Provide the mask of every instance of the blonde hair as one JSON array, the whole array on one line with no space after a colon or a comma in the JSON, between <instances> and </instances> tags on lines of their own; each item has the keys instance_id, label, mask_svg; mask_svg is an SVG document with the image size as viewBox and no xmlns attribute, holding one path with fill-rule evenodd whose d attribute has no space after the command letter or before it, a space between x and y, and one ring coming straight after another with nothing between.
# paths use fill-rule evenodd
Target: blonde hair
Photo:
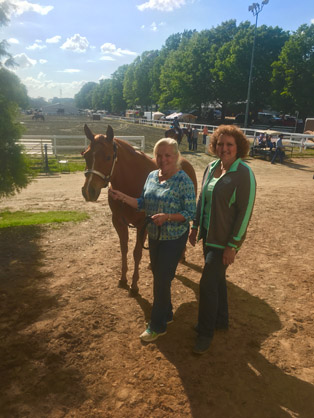
<instances>
[{"instance_id":1,"label":"blonde hair","mask_svg":"<svg viewBox=\"0 0 314 418\"><path fill-rule=\"evenodd\" d=\"M172 146L173 152L177 157L177 162L176 164L179 169L181 166L181 154L179 150L178 143L175 139L171 138L163 138L159 140L155 143L155 145L153 151L155 158L156 158L157 153L160 146L164 145L168 145Z\"/></svg>"}]
</instances>

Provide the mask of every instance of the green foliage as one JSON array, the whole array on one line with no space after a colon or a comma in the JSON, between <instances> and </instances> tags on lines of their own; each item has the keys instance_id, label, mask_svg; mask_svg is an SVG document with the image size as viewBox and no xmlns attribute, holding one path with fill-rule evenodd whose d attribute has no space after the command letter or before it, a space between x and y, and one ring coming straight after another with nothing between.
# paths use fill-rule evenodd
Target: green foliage
<instances>
[{"instance_id":1,"label":"green foliage","mask_svg":"<svg viewBox=\"0 0 314 418\"><path fill-rule=\"evenodd\" d=\"M70 222L77 222L88 219L89 217L86 213L82 212L72 211L57 211L39 212L35 213L31 212L20 211L14 212L4 211L0 213L0 229L4 228L22 226L26 226L35 225L55 223Z\"/></svg>"},{"instance_id":2,"label":"green foliage","mask_svg":"<svg viewBox=\"0 0 314 418\"><path fill-rule=\"evenodd\" d=\"M14 193L27 185L30 180L30 170L28 166L27 161L21 151L21 148L14 142L21 137L22 129L21 125L17 121L18 105L25 108L28 104L28 98L26 89L17 76L3 67L0 62L0 198ZM9 2L5 1L0 4L0 26L7 24L9 20L8 16L10 9L14 6ZM9 57L4 65L13 65L12 57L6 51L7 44L5 40L0 43L0 58Z\"/></svg>"},{"instance_id":3,"label":"green foliage","mask_svg":"<svg viewBox=\"0 0 314 418\"><path fill-rule=\"evenodd\" d=\"M313 79L314 75L313 60L314 41L313 36L313 26L302 25L295 34L291 34L278 27L261 26L256 28L248 22L241 23L237 26L235 20L229 20L216 27L199 32L195 31L186 31L174 34L169 37L160 51L146 51L129 65L121 67L114 73L111 79L102 81L97 86L94 82L84 86L76 98L81 100L79 107L92 107L90 103L91 97L93 106L117 113L129 108L140 106L147 110L154 104L162 110L173 109L188 111L193 108L200 109L208 104L221 105L223 116L226 109L235 105L244 107L247 96L249 74L254 37L256 33L255 50L252 81L250 110L256 112L271 105L278 110L283 110L287 113L299 110L302 117L313 115Z\"/></svg>"},{"instance_id":4,"label":"green foliage","mask_svg":"<svg viewBox=\"0 0 314 418\"><path fill-rule=\"evenodd\" d=\"M291 112L300 111L300 117L313 116L314 112L314 98L313 94L314 88L314 24L310 25L303 25L293 34L289 38L282 49L278 59L272 65L273 71L272 75L273 95L274 104L286 112Z\"/></svg>"},{"instance_id":5,"label":"green foliage","mask_svg":"<svg viewBox=\"0 0 314 418\"><path fill-rule=\"evenodd\" d=\"M93 82L89 82L85 84L84 84L80 91L80 92L75 95L75 101L76 107L83 109L91 109L92 107L93 90L97 87L97 83Z\"/></svg>"},{"instance_id":6,"label":"green foliage","mask_svg":"<svg viewBox=\"0 0 314 418\"><path fill-rule=\"evenodd\" d=\"M22 125L15 121L18 113L18 106L13 102L8 102L7 98L2 94L0 92L0 198L4 196L11 195L25 187L30 182L30 171L29 166L25 157L22 153L20 146L16 145L15 141L21 137L22 131Z\"/></svg>"}]
</instances>

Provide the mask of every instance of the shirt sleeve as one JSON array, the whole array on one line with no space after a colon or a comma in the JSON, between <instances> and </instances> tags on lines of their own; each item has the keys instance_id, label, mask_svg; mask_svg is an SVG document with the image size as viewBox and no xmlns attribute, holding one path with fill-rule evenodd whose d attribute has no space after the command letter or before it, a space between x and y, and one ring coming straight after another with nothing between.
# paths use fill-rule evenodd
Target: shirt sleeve
<instances>
[{"instance_id":1,"label":"shirt sleeve","mask_svg":"<svg viewBox=\"0 0 314 418\"><path fill-rule=\"evenodd\" d=\"M191 179L190 179L186 174L182 180L179 184L180 189L180 193L181 207L184 208L178 212L184 217L186 221L191 221L195 217L196 207L196 201L194 185Z\"/></svg>"},{"instance_id":2,"label":"shirt sleeve","mask_svg":"<svg viewBox=\"0 0 314 418\"><path fill-rule=\"evenodd\" d=\"M248 169L248 173L237 188L236 193L237 215L233 230L229 238L228 245L237 249L241 246L245 238L248 226L252 213L254 205L256 192L256 182L255 177L251 169Z\"/></svg>"}]
</instances>

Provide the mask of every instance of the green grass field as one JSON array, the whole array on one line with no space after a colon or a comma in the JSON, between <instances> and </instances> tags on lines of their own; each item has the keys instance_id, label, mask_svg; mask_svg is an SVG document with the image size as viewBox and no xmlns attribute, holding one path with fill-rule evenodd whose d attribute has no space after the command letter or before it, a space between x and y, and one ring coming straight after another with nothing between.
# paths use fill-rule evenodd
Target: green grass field
<instances>
[{"instance_id":1,"label":"green grass field","mask_svg":"<svg viewBox=\"0 0 314 418\"><path fill-rule=\"evenodd\" d=\"M21 211L13 212L8 211L0 212L0 228L6 228L19 226L23 226L38 225L55 223L70 222L77 222L90 218L87 214L83 212L71 211L59 211L37 212L37 213Z\"/></svg>"}]
</instances>

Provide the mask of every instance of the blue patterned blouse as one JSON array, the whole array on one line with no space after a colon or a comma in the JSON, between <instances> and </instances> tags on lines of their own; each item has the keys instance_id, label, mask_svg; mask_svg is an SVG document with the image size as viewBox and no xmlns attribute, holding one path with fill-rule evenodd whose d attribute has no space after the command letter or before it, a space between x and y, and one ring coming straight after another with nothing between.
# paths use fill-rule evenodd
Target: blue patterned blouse
<instances>
[{"instance_id":1,"label":"blue patterned blouse","mask_svg":"<svg viewBox=\"0 0 314 418\"><path fill-rule=\"evenodd\" d=\"M195 192L193 182L183 170L179 171L169 179L162 183L159 182L158 175L158 169L149 173L141 195L137 200L139 210L145 210L147 217L159 213L165 213L169 214L180 213L185 217L185 222L165 222L161 227L160 240L171 240L176 239L183 235L187 230L189 226L189 221L193 220L196 210ZM149 237L156 240L158 236L158 228L155 224L150 223L147 228Z\"/></svg>"}]
</instances>

